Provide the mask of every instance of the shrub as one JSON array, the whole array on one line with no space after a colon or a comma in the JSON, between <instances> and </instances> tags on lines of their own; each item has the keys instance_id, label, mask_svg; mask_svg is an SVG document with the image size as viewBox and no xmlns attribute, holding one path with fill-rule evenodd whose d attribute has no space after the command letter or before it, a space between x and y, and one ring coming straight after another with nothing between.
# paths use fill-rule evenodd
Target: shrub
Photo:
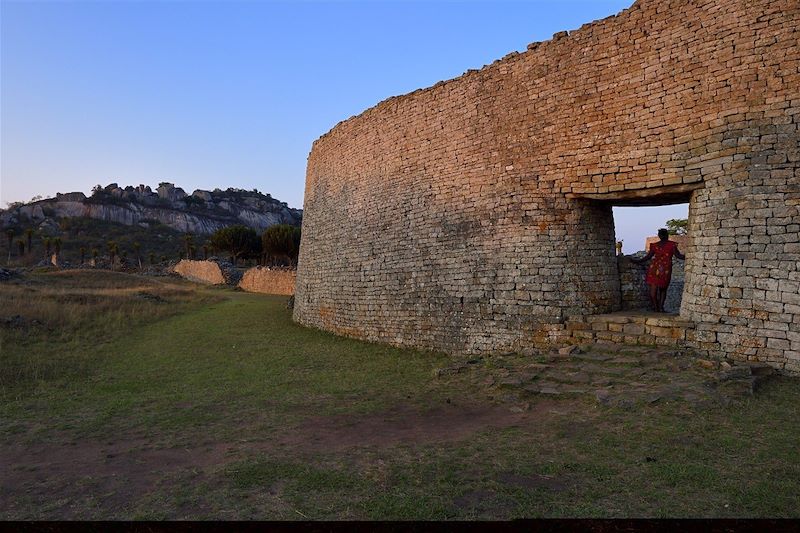
<instances>
[{"instance_id":1,"label":"shrub","mask_svg":"<svg viewBox=\"0 0 800 533\"><path fill-rule=\"evenodd\" d=\"M301 228L285 224L279 224L270 227L265 230L262 236L262 248L265 255L273 262L277 259L287 259L290 265L296 263L298 255L301 236Z\"/></svg>"},{"instance_id":2,"label":"shrub","mask_svg":"<svg viewBox=\"0 0 800 533\"><path fill-rule=\"evenodd\" d=\"M224 251L228 252L234 264L241 258L258 257L261 247L261 241L255 231L251 228L241 225L235 225L219 229L208 238L208 242L211 247L218 251Z\"/></svg>"}]
</instances>

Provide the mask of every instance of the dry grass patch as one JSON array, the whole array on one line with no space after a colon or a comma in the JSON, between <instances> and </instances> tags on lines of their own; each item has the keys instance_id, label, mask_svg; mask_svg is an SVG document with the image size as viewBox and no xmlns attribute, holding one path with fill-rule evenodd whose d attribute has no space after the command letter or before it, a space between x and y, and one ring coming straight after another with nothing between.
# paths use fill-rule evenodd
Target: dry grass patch
<instances>
[{"instance_id":1,"label":"dry grass patch","mask_svg":"<svg viewBox=\"0 0 800 533\"><path fill-rule=\"evenodd\" d=\"M90 369L94 351L85 347L100 348L103 344L124 335L137 325L174 315L188 305L213 301L215 297L181 280L166 278L159 279L124 273L86 270L63 271L36 273L0 284L0 298L4 302L0 314L0 346L4 361L0 368L0 394L20 394L34 382L72 375L85 375Z\"/></svg>"}]
</instances>

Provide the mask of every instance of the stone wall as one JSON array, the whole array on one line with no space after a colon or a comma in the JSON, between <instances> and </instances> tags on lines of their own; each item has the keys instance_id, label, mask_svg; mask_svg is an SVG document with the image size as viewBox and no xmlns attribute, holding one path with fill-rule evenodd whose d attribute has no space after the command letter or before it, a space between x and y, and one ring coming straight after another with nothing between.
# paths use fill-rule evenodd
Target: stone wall
<instances>
[{"instance_id":1,"label":"stone wall","mask_svg":"<svg viewBox=\"0 0 800 533\"><path fill-rule=\"evenodd\" d=\"M647 269L647 265L640 265L632 262L629 256L618 256L618 266L620 279L621 305L621 310L627 310L650 309L650 304L648 292L648 287L645 282L645 277Z\"/></svg>"},{"instance_id":2,"label":"stone wall","mask_svg":"<svg viewBox=\"0 0 800 533\"><path fill-rule=\"evenodd\" d=\"M173 271L183 277L192 281L214 285L221 284L225 284L226 280L220 267L216 262L210 261L184 260L178 262L173 269Z\"/></svg>"},{"instance_id":3,"label":"stone wall","mask_svg":"<svg viewBox=\"0 0 800 533\"><path fill-rule=\"evenodd\" d=\"M238 286L245 291L279 295L293 295L295 290L296 270L274 269L259 266L246 270Z\"/></svg>"},{"instance_id":4,"label":"stone wall","mask_svg":"<svg viewBox=\"0 0 800 533\"><path fill-rule=\"evenodd\" d=\"M621 304L621 310L642 310L651 308L649 298L649 289L646 283L645 278L649 263L640 265L633 263L629 256L617 256L620 280ZM676 313L680 312L685 281L684 262L674 258L673 262L672 279L668 289L664 307L667 312ZM635 257L643 257L644 253L638 253Z\"/></svg>"},{"instance_id":5,"label":"stone wall","mask_svg":"<svg viewBox=\"0 0 800 533\"><path fill-rule=\"evenodd\" d=\"M640 0L622 13L513 53L487 67L380 104L340 124L315 142L308 162L303 227L294 312L295 320L352 337L457 352L506 352L561 339L569 319L621 309L620 273L614 250L612 206L690 202L683 318L696 323L697 345L711 353L763 361L794 372L800 371L800 147L800 38L800 4L795 0Z\"/></svg>"},{"instance_id":6,"label":"stone wall","mask_svg":"<svg viewBox=\"0 0 800 533\"><path fill-rule=\"evenodd\" d=\"M650 312L630 312L628 313L615 313L574 317L567 321L563 341L575 343L619 343L639 345L652 345L686 347L691 347L695 334L695 323L673 316Z\"/></svg>"}]
</instances>

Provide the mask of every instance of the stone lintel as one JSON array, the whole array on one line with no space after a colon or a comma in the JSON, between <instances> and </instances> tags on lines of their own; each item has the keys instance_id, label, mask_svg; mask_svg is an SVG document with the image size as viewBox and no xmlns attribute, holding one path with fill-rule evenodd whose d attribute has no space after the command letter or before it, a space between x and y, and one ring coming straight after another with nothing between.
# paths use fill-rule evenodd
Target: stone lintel
<instances>
[{"instance_id":1,"label":"stone lintel","mask_svg":"<svg viewBox=\"0 0 800 533\"><path fill-rule=\"evenodd\" d=\"M631 189L600 193L567 193L567 199L581 199L613 203L614 205L637 206L664 205L675 203L688 203L692 192L703 187L703 182L694 182L648 188Z\"/></svg>"}]
</instances>

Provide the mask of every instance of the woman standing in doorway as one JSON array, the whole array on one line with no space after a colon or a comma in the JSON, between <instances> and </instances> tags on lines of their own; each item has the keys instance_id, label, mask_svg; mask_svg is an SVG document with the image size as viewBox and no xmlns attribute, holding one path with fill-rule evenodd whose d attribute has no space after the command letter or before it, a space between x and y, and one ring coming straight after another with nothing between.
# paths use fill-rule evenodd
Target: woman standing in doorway
<instances>
[{"instance_id":1,"label":"woman standing in doorway","mask_svg":"<svg viewBox=\"0 0 800 533\"><path fill-rule=\"evenodd\" d=\"M650 245L650 249L646 256L640 259L631 259L635 263L640 264L654 258L648 269L645 280L649 287L649 295L652 308L657 312L664 312L664 303L666 299L667 290L671 280L673 255L682 261L686 257L678 250L677 243L669 240L669 232L663 228L658 231L659 242Z\"/></svg>"}]
</instances>

